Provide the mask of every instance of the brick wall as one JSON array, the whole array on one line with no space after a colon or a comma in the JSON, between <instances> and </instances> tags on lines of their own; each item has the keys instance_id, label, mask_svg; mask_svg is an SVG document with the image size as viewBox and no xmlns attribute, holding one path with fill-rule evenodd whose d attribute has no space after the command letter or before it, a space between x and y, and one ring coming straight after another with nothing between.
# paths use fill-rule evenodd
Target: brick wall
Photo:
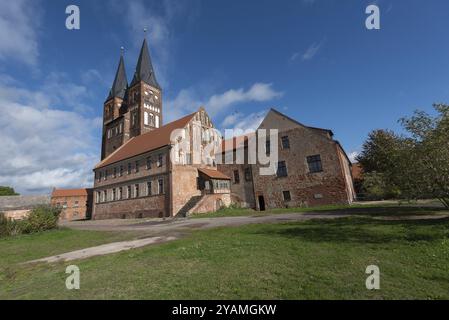
<instances>
[{"instance_id":1,"label":"brick wall","mask_svg":"<svg viewBox=\"0 0 449 320\"><path fill-rule=\"evenodd\" d=\"M61 220L65 220L69 221L74 220L80 220L88 218L90 213L88 211L88 207L92 204L88 203L88 196L69 196L67 197L52 197L51 201L51 205L61 207L62 211L60 217Z\"/></svg>"},{"instance_id":2,"label":"brick wall","mask_svg":"<svg viewBox=\"0 0 449 320\"><path fill-rule=\"evenodd\" d=\"M259 174L259 165L255 165L253 172L256 202L259 202L259 197L263 195L266 208L309 206L350 203L350 198L342 166L341 159L336 147L336 142L323 135L318 133L314 130L299 126L279 133L279 138L287 135L290 143L290 148L283 150L279 140L279 161L285 161L288 173L287 177L279 177L275 175L269 176L263 176ZM320 155L323 171L315 173L310 173L307 158L307 156ZM291 201L285 201L283 191L290 191ZM259 203L257 205L259 209Z\"/></svg>"},{"instance_id":3,"label":"brick wall","mask_svg":"<svg viewBox=\"0 0 449 320\"><path fill-rule=\"evenodd\" d=\"M204 195L195 207L190 210L188 214L199 214L203 213L214 212L218 210L223 206L227 206L231 205L231 198L229 192L224 194L212 194Z\"/></svg>"}]
</instances>

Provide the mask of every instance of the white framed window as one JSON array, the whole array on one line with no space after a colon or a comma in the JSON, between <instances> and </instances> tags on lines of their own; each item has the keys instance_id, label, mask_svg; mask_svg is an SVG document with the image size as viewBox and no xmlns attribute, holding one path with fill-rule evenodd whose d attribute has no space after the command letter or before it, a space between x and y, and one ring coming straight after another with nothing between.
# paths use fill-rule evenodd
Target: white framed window
<instances>
[{"instance_id":1,"label":"white framed window","mask_svg":"<svg viewBox=\"0 0 449 320\"><path fill-rule=\"evenodd\" d=\"M156 115L155 120L155 127L158 128L159 128L159 126L160 120L158 115Z\"/></svg>"},{"instance_id":2,"label":"white framed window","mask_svg":"<svg viewBox=\"0 0 449 320\"><path fill-rule=\"evenodd\" d=\"M144 123L145 125L149 125L149 116L148 112L144 112Z\"/></svg>"}]
</instances>

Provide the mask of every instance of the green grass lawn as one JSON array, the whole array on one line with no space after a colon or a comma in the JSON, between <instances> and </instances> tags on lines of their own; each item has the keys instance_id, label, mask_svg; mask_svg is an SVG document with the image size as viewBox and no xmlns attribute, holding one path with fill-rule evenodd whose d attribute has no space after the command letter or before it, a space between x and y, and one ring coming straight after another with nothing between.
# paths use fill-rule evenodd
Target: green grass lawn
<instances>
[{"instance_id":1,"label":"green grass lawn","mask_svg":"<svg viewBox=\"0 0 449 320\"><path fill-rule=\"evenodd\" d=\"M169 243L70 263L30 265L19 265L15 263L44 256L69 245L56 239L76 241L89 238L86 242L103 242L108 237L118 236L109 234L102 240L99 233L76 234L68 230L0 241L0 255L2 259L0 270L0 299L231 299L449 299L449 219L404 221L384 221L367 217L355 217L332 220L317 220L295 223L250 225L238 227L196 231L185 238ZM65 288L65 267L70 264L77 264L81 271L81 290L71 292ZM381 272L381 291L368 291L365 287L366 267L372 264L379 265Z\"/></svg>"},{"instance_id":2,"label":"green grass lawn","mask_svg":"<svg viewBox=\"0 0 449 320\"><path fill-rule=\"evenodd\" d=\"M2 279L2 272L7 267L15 268L15 264L28 261L35 259L67 252L112 242L126 240L134 238L137 234L128 232L109 232L81 231L62 228L61 229L43 232L39 234L22 235L14 237L4 238L0 238L0 282Z\"/></svg>"},{"instance_id":3,"label":"green grass lawn","mask_svg":"<svg viewBox=\"0 0 449 320\"><path fill-rule=\"evenodd\" d=\"M345 211L349 213L364 215L369 215L384 212L391 215L391 209L394 209L395 216L399 212L405 215L409 213L414 214L433 214L445 210L438 201L429 201L431 202L417 203L412 205L399 202L379 203L369 203L367 204L359 203L348 205L328 205L312 207L303 207L287 208L271 209L264 211L257 211L252 209L242 208L224 208L215 212L191 215L191 218L208 218L240 216L259 216L275 214L290 213L298 213L321 212L325 211L340 212Z\"/></svg>"}]
</instances>

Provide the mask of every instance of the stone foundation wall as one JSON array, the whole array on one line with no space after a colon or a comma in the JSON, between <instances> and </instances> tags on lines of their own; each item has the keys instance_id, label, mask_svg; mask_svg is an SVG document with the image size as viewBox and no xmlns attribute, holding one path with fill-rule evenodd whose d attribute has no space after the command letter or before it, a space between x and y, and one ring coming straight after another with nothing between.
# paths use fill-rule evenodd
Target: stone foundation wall
<instances>
[{"instance_id":1,"label":"stone foundation wall","mask_svg":"<svg viewBox=\"0 0 449 320\"><path fill-rule=\"evenodd\" d=\"M199 214L203 213L214 212L218 210L223 206L231 206L231 197L229 193L225 193L223 194L214 194L204 195L197 205L189 211L189 214Z\"/></svg>"},{"instance_id":2,"label":"stone foundation wall","mask_svg":"<svg viewBox=\"0 0 449 320\"><path fill-rule=\"evenodd\" d=\"M169 216L166 206L166 199L165 195L160 195L156 196L152 196L118 201L107 203L96 203L93 215L93 220L114 219L129 219L152 218L160 218Z\"/></svg>"}]
</instances>

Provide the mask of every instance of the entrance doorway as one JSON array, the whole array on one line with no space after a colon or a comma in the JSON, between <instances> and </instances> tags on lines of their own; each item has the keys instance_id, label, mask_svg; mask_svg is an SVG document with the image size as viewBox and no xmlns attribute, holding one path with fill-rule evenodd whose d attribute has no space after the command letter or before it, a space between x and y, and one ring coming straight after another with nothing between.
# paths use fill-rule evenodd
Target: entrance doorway
<instances>
[{"instance_id":1,"label":"entrance doorway","mask_svg":"<svg viewBox=\"0 0 449 320\"><path fill-rule=\"evenodd\" d=\"M260 211L264 211L266 210L265 205L265 203L264 196L260 196L258 197L259 203L259 207Z\"/></svg>"}]
</instances>

